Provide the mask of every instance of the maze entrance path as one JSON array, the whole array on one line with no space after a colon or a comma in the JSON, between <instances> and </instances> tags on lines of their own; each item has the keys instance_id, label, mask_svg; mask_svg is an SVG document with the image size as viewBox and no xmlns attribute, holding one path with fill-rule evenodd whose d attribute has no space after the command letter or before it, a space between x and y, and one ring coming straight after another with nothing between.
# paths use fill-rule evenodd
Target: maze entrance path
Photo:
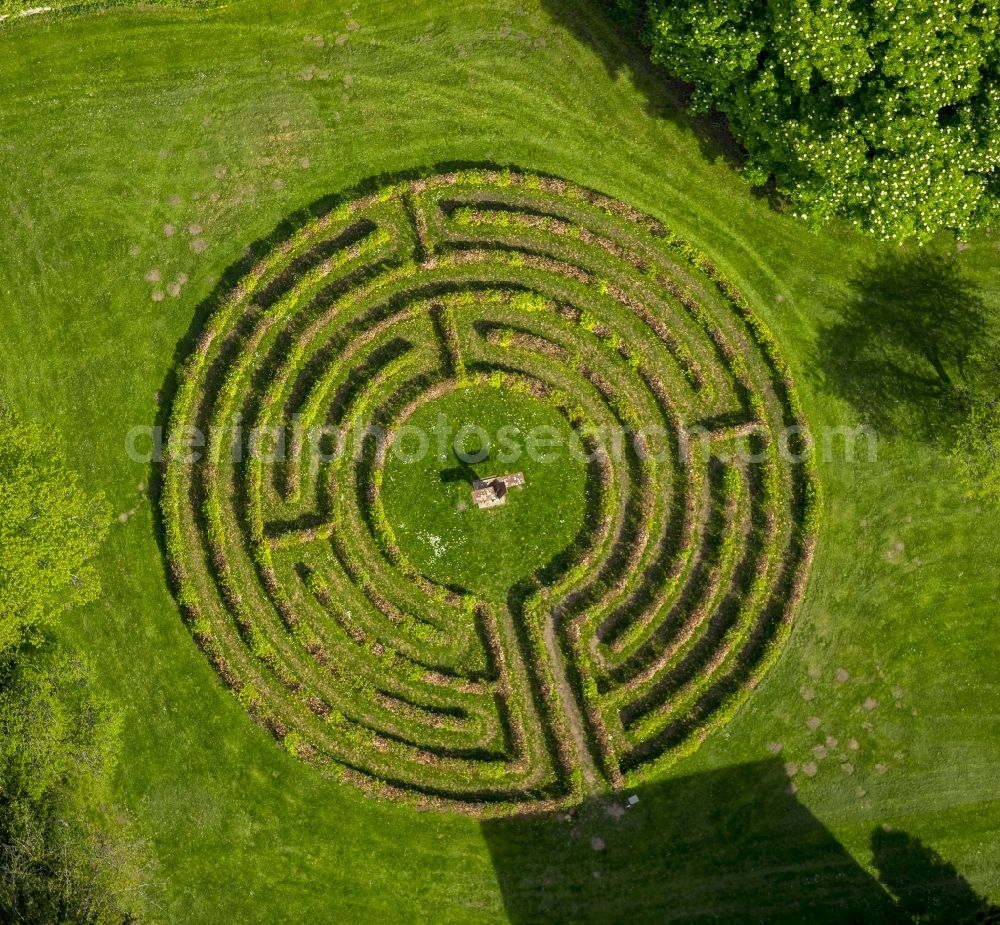
<instances>
[{"instance_id":1,"label":"maze entrance path","mask_svg":"<svg viewBox=\"0 0 1000 925\"><path fill-rule=\"evenodd\" d=\"M766 328L713 264L655 220L611 198L554 178L476 169L399 183L315 217L253 267L211 317L182 373L171 416L162 503L172 581L193 635L247 710L294 754L379 795L480 815L567 806L594 786L621 787L653 775L684 756L733 715L776 658L803 590L814 542L818 490L810 463L799 461L805 421L786 365ZM545 407L585 449L578 529L527 561L506 595L481 594L426 567L385 485L394 475L391 435L436 402L491 391ZM189 450L192 427L209 437L202 451Z\"/></svg>"}]
</instances>

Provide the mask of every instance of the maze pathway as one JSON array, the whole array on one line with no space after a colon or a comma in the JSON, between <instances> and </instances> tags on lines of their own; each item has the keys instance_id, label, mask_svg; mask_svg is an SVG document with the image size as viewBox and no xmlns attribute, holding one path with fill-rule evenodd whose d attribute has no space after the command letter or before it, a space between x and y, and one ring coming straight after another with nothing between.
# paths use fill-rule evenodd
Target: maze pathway
<instances>
[{"instance_id":1,"label":"maze pathway","mask_svg":"<svg viewBox=\"0 0 1000 925\"><path fill-rule=\"evenodd\" d=\"M476 169L396 184L315 217L259 261L219 305L183 368L170 422L162 504L172 582L193 636L249 713L293 753L375 794L469 813L496 814L568 805L595 789L620 788L658 773L687 754L733 715L773 662L788 634L813 554L818 491L813 467L802 451L805 423L789 372L769 332L714 264L655 220L616 200L552 177ZM397 431L423 406L462 387L521 391L555 407L589 449L586 526L570 547L498 603L435 583L409 561L382 506L381 486L390 444L377 435ZM203 449L190 447L192 427L209 436ZM624 433L616 448L601 437Z\"/></svg>"}]
</instances>

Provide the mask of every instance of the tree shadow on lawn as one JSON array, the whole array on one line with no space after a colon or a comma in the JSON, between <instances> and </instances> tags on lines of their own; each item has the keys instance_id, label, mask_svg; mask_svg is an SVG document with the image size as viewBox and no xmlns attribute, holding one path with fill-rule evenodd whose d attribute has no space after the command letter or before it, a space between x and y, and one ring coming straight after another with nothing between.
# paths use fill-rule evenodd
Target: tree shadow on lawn
<instances>
[{"instance_id":1,"label":"tree shadow on lawn","mask_svg":"<svg viewBox=\"0 0 1000 925\"><path fill-rule=\"evenodd\" d=\"M873 832L871 843L875 866L884 885L897 899L897 907L906 921L926 925L956 925L960 923L1000 923L1000 907L994 906L976 892L954 867L917 839L904 832L883 828Z\"/></svg>"},{"instance_id":2,"label":"tree shadow on lawn","mask_svg":"<svg viewBox=\"0 0 1000 925\"><path fill-rule=\"evenodd\" d=\"M609 76L613 78L624 72L628 74L633 84L644 96L646 114L654 118L666 118L692 131L698 142L702 156L711 161L723 160L731 167L743 166L744 152L730 132L728 121L721 113L692 114L688 109L693 89L692 85L671 77L667 72L651 63L648 50L642 42L642 24L638 14L622 11L613 0L542 0L543 6L555 21L567 28L576 39L593 49L600 57Z\"/></svg>"},{"instance_id":3,"label":"tree shadow on lawn","mask_svg":"<svg viewBox=\"0 0 1000 925\"><path fill-rule=\"evenodd\" d=\"M791 792L782 762L771 759L661 782L590 801L576 811L488 821L483 824L508 917L513 924L586 925L719 922L728 925L892 925L908 923L934 925L1000 921L989 917L997 913L950 865L907 834L879 828L872 835L872 850L882 883L867 873ZM632 792L640 798L635 806L624 808Z\"/></svg>"},{"instance_id":4,"label":"tree shadow on lawn","mask_svg":"<svg viewBox=\"0 0 1000 925\"><path fill-rule=\"evenodd\" d=\"M966 364L971 355L995 342L995 330L976 284L965 275L954 257L927 251L887 252L858 267L849 283L849 297L840 307L840 319L822 328L818 339L819 373L823 385L851 404L864 422L886 437L906 435L927 441L945 436L960 417L966 380Z\"/></svg>"}]
</instances>

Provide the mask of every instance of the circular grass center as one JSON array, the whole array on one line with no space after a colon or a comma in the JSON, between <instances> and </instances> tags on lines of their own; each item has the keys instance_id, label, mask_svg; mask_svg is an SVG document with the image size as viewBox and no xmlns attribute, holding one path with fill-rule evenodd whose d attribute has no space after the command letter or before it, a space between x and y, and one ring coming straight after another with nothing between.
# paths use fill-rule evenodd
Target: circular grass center
<instances>
[{"instance_id":1,"label":"circular grass center","mask_svg":"<svg viewBox=\"0 0 1000 925\"><path fill-rule=\"evenodd\" d=\"M399 431L387 458L382 487L383 506L403 554L431 580L495 601L505 600L511 588L543 567L572 543L585 524L587 466L577 447L575 433L563 416L551 405L525 394L476 386L451 392L420 407ZM525 485L508 489L503 504L479 509L472 496L474 481L523 472Z\"/></svg>"}]
</instances>

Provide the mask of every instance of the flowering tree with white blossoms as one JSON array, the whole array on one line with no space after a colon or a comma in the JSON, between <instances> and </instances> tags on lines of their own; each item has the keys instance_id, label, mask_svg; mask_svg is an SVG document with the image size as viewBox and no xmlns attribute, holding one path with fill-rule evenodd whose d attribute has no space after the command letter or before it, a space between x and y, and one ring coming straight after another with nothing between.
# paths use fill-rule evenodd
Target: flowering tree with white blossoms
<instances>
[{"instance_id":1,"label":"flowering tree with white blossoms","mask_svg":"<svg viewBox=\"0 0 1000 925\"><path fill-rule=\"evenodd\" d=\"M616 0L624 8L646 11L646 34L654 60L678 78L693 84L695 109L716 108L728 118L734 135L746 152L745 176L756 186L772 180L801 216L818 225L837 215L884 239L929 238L941 229L960 231L981 225L1000 214L1000 9L990 0L636 0Z\"/></svg>"}]
</instances>

